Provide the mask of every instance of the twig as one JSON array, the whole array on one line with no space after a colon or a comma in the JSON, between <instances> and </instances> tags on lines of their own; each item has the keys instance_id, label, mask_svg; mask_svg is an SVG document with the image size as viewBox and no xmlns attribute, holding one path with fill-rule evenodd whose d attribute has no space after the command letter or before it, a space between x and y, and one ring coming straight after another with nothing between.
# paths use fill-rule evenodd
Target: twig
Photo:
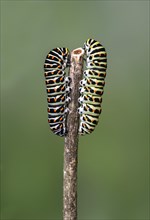
<instances>
[{"instance_id":1,"label":"twig","mask_svg":"<svg viewBox=\"0 0 150 220\"><path fill-rule=\"evenodd\" d=\"M64 172L63 193L63 214L64 220L77 220L77 173L78 151L78 137L79 119L79 115L77 111L78 107L79 89L79 83L82 78L83 72L83 59L84 51L81 47L77 49L73 50L71 54L71 63L70 72L69 76L71 77L71 101L69 105L69 112L67 120L67 124L68 132L67 136L65 137L64 156L64 169L63 174Z\"/></svg>"}]
</instances>

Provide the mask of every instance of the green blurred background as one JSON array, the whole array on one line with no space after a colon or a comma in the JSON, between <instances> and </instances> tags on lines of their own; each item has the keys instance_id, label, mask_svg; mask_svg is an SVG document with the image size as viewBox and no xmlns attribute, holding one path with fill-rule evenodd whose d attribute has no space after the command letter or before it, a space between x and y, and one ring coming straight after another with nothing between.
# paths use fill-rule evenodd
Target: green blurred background
<instances>
[{"instance_id":1,"label":"green blurred background","mask_svg":"<svg viewBox=\"0 0 150 220\"><path fill-rule=\"evenodd\" d=\"M47 219L55 220L62 219L62 195L63 173L63 153L64 139L53 134L49 129L47 121L47 106L43 67L45 57L50 50L55 47L67 47L72 50L78 47L82 47L84 42L90 37L102 42L108 52L108 66L105 90L103 97L103 111L101 115L99 124L92 134L80 138L79 145L78 186L78 214L79 220L122 219L148 219L148 142L148 97L149 81L148 74L148 29L149 1L1 1L1 105L1 163L2 167L1 194L1 219L17 220L38 219L42 220Z\"/></svg>"}]
</instances>

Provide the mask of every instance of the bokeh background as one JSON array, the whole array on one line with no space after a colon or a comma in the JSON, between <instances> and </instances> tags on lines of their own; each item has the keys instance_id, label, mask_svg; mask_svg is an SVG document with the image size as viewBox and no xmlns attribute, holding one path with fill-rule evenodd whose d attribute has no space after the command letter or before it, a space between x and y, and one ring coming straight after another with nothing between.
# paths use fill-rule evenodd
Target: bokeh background
<instances>
[{"instance_id":1,"label":"bokeh background","mask_svg":"<svg viewBox=\"0 0 150 220\"><path fill-rule=\"evenodd\" d=\"M103 97L103 111L101 115L99 124L92 134L80 138L79 147L78 182L78 220L108 220L116 219L120 220L139 219L144 220L149 219L148 212L148 189L149 185L148 180L148 101L149 80L148 73L148 50L149 1L17 1L1 1L1 170L1 220L27 219L42 220L47 219L56 220L62 219L63 150L64 139L53 134L49 129L47 121L47 106L43 67L45 57L50 50L55 47L67 47L72 50L78 47L82 47L84 42L90 37L100 41L106 48L108 55L108 66L105 90Z\"/></svg>"}]
</instances>

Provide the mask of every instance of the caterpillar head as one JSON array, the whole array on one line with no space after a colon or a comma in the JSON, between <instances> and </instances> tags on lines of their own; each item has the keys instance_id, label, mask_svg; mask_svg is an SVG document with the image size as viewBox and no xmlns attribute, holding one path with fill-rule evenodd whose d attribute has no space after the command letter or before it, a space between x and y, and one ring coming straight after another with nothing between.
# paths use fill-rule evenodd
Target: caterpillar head
<instances>
[{"instance_id":1,"label":"caterpillar head","mask_svg":"<svg viewBox=\"0 0 150 220\"><path fill-rule=\"evenodd\" d=\"M89 42L90 38L84 43L83 49L86 51L87 51L90 45L89 46Z\"/></svg>"},{"instance_id":2,"label":"caterpillar head","mask_svg":"<svg viewBox=\"0 0 150 220\"><path fill-rule=\"evenodd\" d=\"M67 68L65 67L70 65L70 54L68 48L62 48L62 54L64 61L63 67L65 68Z\"/></svg>"}]
</instances>

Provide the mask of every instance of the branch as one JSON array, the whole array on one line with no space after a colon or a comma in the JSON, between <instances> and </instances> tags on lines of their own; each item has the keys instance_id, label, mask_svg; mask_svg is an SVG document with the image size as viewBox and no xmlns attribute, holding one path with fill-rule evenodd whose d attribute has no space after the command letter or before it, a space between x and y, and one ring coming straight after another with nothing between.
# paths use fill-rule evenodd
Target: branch
<instances>
[{"instance_id":1,"label":"branch","mask_svg":"<svg viewBox=\"0 0 150 220\"><path fill-rule=\"evenodd\" d=\"M71 63L70 72L69 76L71 77L71 101L69 105L69 112L67 120L67 127L68 133L66 137L65 136L64 157L64 169L63 174L64 172L63 193L63 212L64 220L76 220L77 218L77 173L78 151L78 139L79 119L79 115L77 109L78 109L79 87L79 83L82 78L83 72L83 60L84 50L81 48L80 48L73 50L71 53Z\"/></svg>"}]
</instances>

